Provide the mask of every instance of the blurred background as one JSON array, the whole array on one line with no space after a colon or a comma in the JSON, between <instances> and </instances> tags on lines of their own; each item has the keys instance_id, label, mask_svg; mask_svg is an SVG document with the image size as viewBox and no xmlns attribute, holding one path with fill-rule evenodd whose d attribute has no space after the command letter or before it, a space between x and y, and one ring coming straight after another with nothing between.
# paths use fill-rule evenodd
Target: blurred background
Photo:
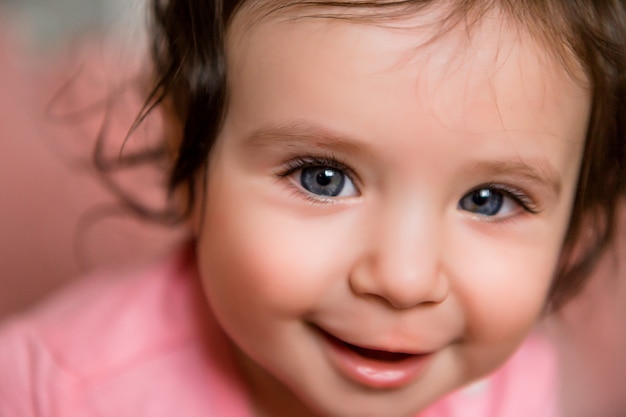
<instances>
[{"instance_id":1,"label":"blurred background","mask_svg":"<svg viewBox=\"0 0 626 417\"><path fill-rule=\"evenodd\" d=\"M19 31L21 36L37 44L42 50L61 46L63 42L88 33L100 33L109 36L127 36L139 33L143 30L145 1L140 0L0 0L0 7L6 20L13 25L13 29Z\"/></svg>"},{"instance_id":2,"label":"blurred background","mask_svg":"<svg viewBox=\"0 0 626 417\"><path fill-rule=\"evenodd\" d=\"M30 306L50 292L94 269L122 265L158 255L184 238L186 231L143 222L121 210L114 197L94 171L91 156L97 139L104 135L110 155L116 155L141 105L141 82L146 76L145 0L0 0L0 319ZM624 417L626 411L626 211L624 202L616 243L607 253L584 292L564 309L544 322L542 327L557 347L561 362L564 417ZM119 180L149 204L158 204L162 201L160 173L150 169L119 175ZM160 135L160 119L155 114L128 140L127 149L145 146Z\"/></svg>"},{"instance_id":3,"label":"blurred background","mask_svg":"<svg viewBox=\"0 0 626 417\"><path fill-rule=\"evenodd\" d=\"M94 269L133 262L157 254L168 247L181 236L181 231L140 221L122 210L93 168L92 155L96 140L103 134L110 154L115 158L141 104L140 80L145 79L146 55L144 0L0 0L0 318L27 307L67 282ZM132 188L148 202L161 198L159 172L144 170L117 175L127 188ZM159 138L158 120L148 121L128 141L128 150L145 145L149 138Z\"/></svg>"}]
</instances>

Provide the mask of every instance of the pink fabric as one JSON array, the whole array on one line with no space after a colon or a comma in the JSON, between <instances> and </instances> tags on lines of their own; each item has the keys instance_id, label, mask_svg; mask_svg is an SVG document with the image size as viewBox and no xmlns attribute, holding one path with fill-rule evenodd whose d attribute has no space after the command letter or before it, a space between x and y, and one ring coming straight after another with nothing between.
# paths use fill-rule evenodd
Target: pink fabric
<instances>
[{"instance_id":1,"label":"pink fabric","mask_svg":"<svg viewBox=\"0 0 626 417\"><path fill-rule=\"evenodd\" d=\"M0 329L0 417L129 417L210 416L251 417L246 392L231 359L229 342L212 319L194 270L190 251L186 250L160 262L120 274L103 273L81 281L29 313L5 323ZM488 378L450 395L422 413L419 417L552 417L556 415L555 398L555 361L549 345L537 336L532 336L505 366Z\"/></svg>"}]
</instances>

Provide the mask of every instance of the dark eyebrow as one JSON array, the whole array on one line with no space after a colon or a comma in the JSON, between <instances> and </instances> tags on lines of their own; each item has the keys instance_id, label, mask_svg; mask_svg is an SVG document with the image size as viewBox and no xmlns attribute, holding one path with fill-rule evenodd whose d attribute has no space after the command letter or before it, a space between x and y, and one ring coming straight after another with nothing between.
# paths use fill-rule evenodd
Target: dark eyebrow
<instances>
[{"instance_id":1,"label":"dark eyebrow","mask_svg":"<svg viewBox=\"0 0 626 417\"><path fill-rule=\"evenodd\" d=\"M488 176L505 175L520 177L539 184L543 186L558 196L561 192L562 188L562 182L560 176L557 172L547 161L539 160L514 160L512 161L490 161L478 162L471 166L470 172L474 173L477 172L487 174Z\"/></svg>"},{"instance_id":2,"label":"dark eyebrow","mask_svg":"<svg viewBox=\"0 0 626 417\"><path fill-rule=\"evenodd\" d=\"M295 151L300 150L303 146L317 148L321 150L330 150L345 154L356 155L372 154L366 145L354 138L342 133L336 132L324 127L306 122L291 122L266 126L256 130L246 137L245 144L255 147L268 147L277 146L289 148L293 148Z\"/></svg>"},{"instance_id":3,"label":"dark eyebrow","mask_svg":"<svg viewBox=\"0 0 626 417\"><path fill-rule=\"evenodd\" d=\"M255 130L245 138L245 144L254 147L280 147L299 152L305 149L317 148L322 151L333 151L347 155L359 155L370 156L374 155L373 151L364 143L350 136L319 125L304 121L296 121L264 126ZM474 163L468 169L469 174L480 173L490 176L505 175L519 177L537 183L558 196L562 189L562 182L559 174L546 160L519 160L487 160Z\"/></svg>"}]
</instances>

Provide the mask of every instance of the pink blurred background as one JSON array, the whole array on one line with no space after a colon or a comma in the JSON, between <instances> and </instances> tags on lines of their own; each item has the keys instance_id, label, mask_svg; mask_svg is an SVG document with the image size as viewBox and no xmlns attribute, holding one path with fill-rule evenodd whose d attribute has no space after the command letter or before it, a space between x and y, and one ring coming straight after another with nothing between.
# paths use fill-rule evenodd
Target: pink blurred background
<instances>
[{"instance_id":1,"label":"pink blurred background","mask_svg":"<svg viewBox=\"0 0 626 417\"><path fill-rule=\"evenodd\" d=\"M146 223L118 211L100 218L101 213L115 208L116 200L97 177L90 163L91 152L105 120L105 103L112 91L139 75L144 51L141 3L129 1L28 0L0 1L0 318L24 309L55 289L93 269L114 266L157 255L185 237L185 230ZM568 417L623 417L626 413L626 303L626 213L621 219L617 242L605 256L585 291L562 311L548 319L542 327L558 346L562 365L563 416ZM111 122L107 130L111 154L115 156L140 105L133 89L122 89L109 109ZM121 181L141 196L142 200L158 204L162 197L159 174L149 169L122 175ZM158 117L153 117L129 140L128 149L144 146L161 132Z\"/></svg>"},{"instance_id":2,"label":"pink blurred background","mask_svg":"<svg viewBox=\"0 0 626 417\"><path fill-rule=\"evenodd\" d=\"M60 285L95 268L126 263L155 254L171 245L182 236L183 231L139 221L120 210L113 195L103 186L91 164L92 151L107 114L111 122L106 129L109 153L114 158L140 106L136 90L120 87L137 77L139 57L144 56L140 22L123 28L108 20L85 16L89 31L75 22L68 28L57 28L50 22L47 31L36 27L43 15L54 21L54 15L46 12L52 2L43 2L45 7L38 14L26 7L27 0L19 8L0 5L0 317L31 304ZM122 180L146 201L155 201L161 197L160 177L149 169L122 174ZM127 151L144 146L149 136L158 137L158 120L149 120L128 142ZM69 5L56 12L69 13ZM72 21L71 14L58 23ZM109 107L104 103L113 98Z\"/></svg>"}]
</instances>

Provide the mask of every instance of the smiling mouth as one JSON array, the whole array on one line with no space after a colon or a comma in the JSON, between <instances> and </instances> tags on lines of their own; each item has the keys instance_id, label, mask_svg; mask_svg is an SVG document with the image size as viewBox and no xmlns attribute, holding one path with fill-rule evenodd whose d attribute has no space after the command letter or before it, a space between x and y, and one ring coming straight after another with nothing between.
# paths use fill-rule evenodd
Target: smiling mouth
<instances>
[{"instance_id":1,"label":"smiling mouth","mask_svg":"<svg viewBox=\"0 0 626 417\"><path fill-rule=\"evenodd\" d=\"M354 345L340 339L317 326L313 326L324 342L322 346L330 362L339 373L348 379L362 386L377 389L395 389L409 384L420 377L425 371L434 356L434 352L417 352L413 353L395 352Z\"/></svg>"}]
</instances>

